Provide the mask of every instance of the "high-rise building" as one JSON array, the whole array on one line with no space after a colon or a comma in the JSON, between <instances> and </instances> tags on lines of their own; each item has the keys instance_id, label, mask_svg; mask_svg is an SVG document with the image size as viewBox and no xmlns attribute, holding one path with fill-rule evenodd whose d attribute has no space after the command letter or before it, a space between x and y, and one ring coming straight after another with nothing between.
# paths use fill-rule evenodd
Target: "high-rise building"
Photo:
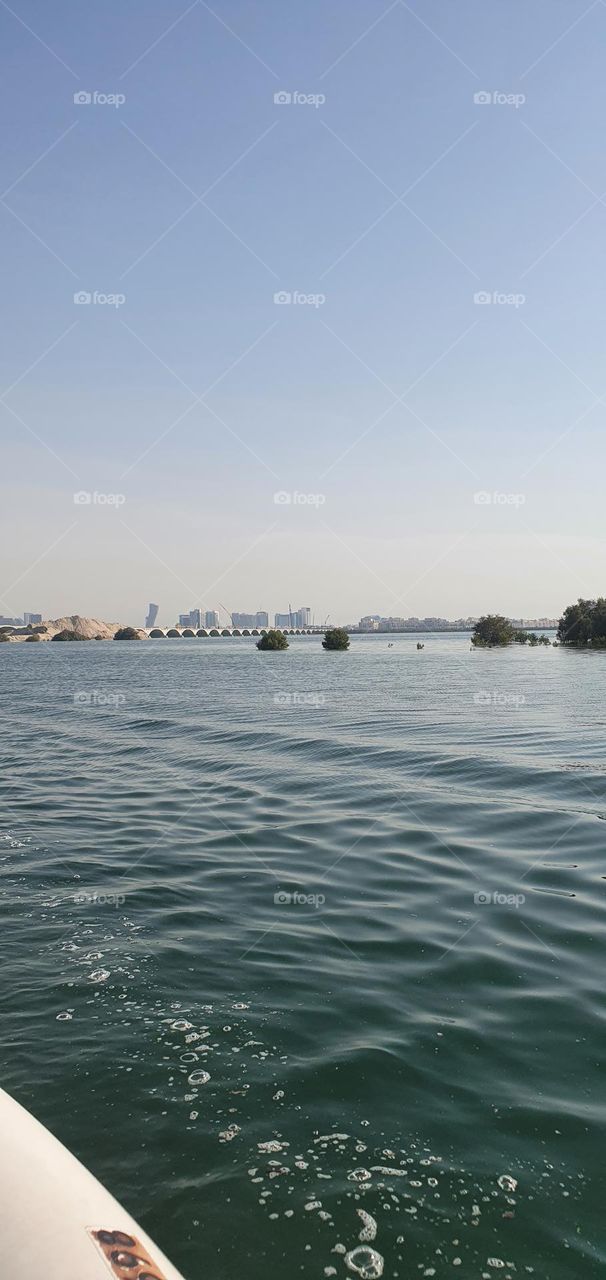
<instances>
[{"instance_id":1,"label":"high-rise building","mask_svg":"<svg viewBox=\"0 0 606 1280\"><path fill-rule=\"evenodd\" d=\"M148 607L148 611L145 622L145 627L150 628L154 627L156 622L159 610L158 604L150 603Z\"/></svg>"},{"instance_id":2,"label":"high-rise building","mask_svg":"<svg viewBox=\"0 0 606 1280\"><path fill-rule=\"evenodd\" d=\"M217 628L219 624L219 615L217 611L206 611L205 616L205 624L204 624L206 628Z\"/></svg>"},{"instance_id":3,"label":"high-rise building","mask_svg":"<svg viewBox=\"0 0 606 1280\"><path fill-rule=\"evenodd\" d=\"M275 626L279 628L308 628L311 624L311 609L308 607L303 607L295 611L291 611L286 614L275 614Z\"/></svg>"},{"instance_id":4,"label":"high-rise building","mask_svg":"<svg viewBox=\"0 0 606 1280\"><path fill-rule=\"evenodd\" d=\"M191 609L189 616L189 624L191 628L199 629L203 626L202 619L202 611L199 609Z\"/></svg>"},{"instance_id":5,"label":"high-rise building","mask_svg":"<svg viewBox=\"0 0 606 1280\"><path fill-rule=\"evenodd\" d=\"M247 613L242 613L234 612L231 614L234 627L242 627L249 628L255 626L255 615Z\"/></svg>"},{"instance_id":6,"label":"high-rise building","mask_svg":"<svg viewBox=\"0 0 606 1280\"><path fill-rule=\"evenodd\" d=\"M267 627L269 624L269 614L265 611L258 611L255 615L255 619L254 626L258 628L261 627Z\"/></svg>"},{"instance_id":7,"label":"high-rise building","mask_svg":"<svg viewBox=\"0 0 606 1280\"><path fill-rule=\"evenodd\" d=\"M190 612L186 613L179 614L178 625L182 627L189 628L190 626Z\"/></svg>"},{"instance_id":8,"label":"high-rise building","mask_svg":"<svg viewBox=\"0 0 606 1280\"><path fill-rule=\"evenodd\" d=\"M42 623L42 615L39 613L34 613L24 612L23 619L24 617L24 623L26 626L30 624L35 625Z\"/></svg>"}]
</instances>

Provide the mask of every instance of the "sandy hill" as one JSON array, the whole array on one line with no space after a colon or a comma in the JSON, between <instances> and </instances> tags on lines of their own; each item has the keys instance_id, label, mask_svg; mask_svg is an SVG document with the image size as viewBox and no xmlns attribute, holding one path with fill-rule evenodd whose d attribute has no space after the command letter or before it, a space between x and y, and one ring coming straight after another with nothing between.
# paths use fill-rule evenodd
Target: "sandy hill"
<instances>
[{"instance_id":1,"label":"sandy hill","mask_svg":"<svg viewBox=\"0 0 606 1280\"><path fill-rule=\"evenodd\" d=\"M44 620L41 625L46 627L46 632L40 633L40 639L50 641L54 635L64 630L73 630L86 639L93 639L97 637L105 639L112 639L122 623L108 623L98 619L76 615L71 615L52 620ZM12 641L25 641L28 633L25 629L21 629L20 634L9 636ZM147 633L142 629L136 629L140 638L147 638Z\"/></svg>"}]
</instances>

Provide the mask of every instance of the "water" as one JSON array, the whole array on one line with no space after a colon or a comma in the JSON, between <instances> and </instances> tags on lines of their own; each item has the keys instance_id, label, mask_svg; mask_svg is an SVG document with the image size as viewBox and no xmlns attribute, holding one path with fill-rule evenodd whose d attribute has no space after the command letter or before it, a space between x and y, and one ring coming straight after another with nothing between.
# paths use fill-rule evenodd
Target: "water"
<instances>
[{"instance_id":1,"label":"water","mask_svg":"<svg viewBox=\"0 0 606 1280\"><path fill-rule=\"evenodd\" d=\"M349 654L325 654L316 638L294 638L286 654L258 654L251 639L158 640L140 644L5 645L0 652L2 965L4 986L0 1082L55 1132L137 1216L190 1280L368 1275L498 1277L534 1274L542 1280L602 1276L606 1257L602 1226L606 761L606 656L549 649L471 652L465 635L425 636L423 652L409 636L354 638Z\"/></svg>"}]
</instances>

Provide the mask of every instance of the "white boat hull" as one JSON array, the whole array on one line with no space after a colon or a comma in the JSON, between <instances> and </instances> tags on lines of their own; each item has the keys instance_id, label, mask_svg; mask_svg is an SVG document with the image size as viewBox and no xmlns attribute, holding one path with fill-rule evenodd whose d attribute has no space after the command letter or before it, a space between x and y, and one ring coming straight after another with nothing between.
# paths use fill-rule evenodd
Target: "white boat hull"
<instances>
[{"instance_id":1,"label":"white boat hull","mask_svg":"<svg viewBox=\"0 0 606 1280\"><path fill-rule=\"evenodd\" d=\"M50 1132L6 1093L0 1089L0 1274L4 1280L107 1280L180 1280L184 1279L135 1221L92 1175Z\"/></svg>"}]
</instances>

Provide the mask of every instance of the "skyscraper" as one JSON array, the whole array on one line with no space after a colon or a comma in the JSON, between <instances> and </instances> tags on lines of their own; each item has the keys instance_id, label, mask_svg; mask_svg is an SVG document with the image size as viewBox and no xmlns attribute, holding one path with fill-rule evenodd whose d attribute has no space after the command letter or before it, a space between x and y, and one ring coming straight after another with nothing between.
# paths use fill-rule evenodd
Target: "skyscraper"
<instances>
[{"instance_id":1,"label":"skyscraper","mask_svg":"<svg viewBox=\"0 0 606 1280\"><path fill-rule=\"evenodd\" d=\"M157 619L159 608L158 604L150 603L148 609L147 616L145 622L145 627L150 628L154 627Z\"/></svg>"},{"instance_id":2,"label":"skyscraper","mask_svg":"<svg viewBox=\"0 0 606 1280\"><path fill-rule=\"evenodd\" d=\"M205 616L205 628L217 628L219 624L219 615L217 611L206 611Z\"/></svg>"}]
</instances>

